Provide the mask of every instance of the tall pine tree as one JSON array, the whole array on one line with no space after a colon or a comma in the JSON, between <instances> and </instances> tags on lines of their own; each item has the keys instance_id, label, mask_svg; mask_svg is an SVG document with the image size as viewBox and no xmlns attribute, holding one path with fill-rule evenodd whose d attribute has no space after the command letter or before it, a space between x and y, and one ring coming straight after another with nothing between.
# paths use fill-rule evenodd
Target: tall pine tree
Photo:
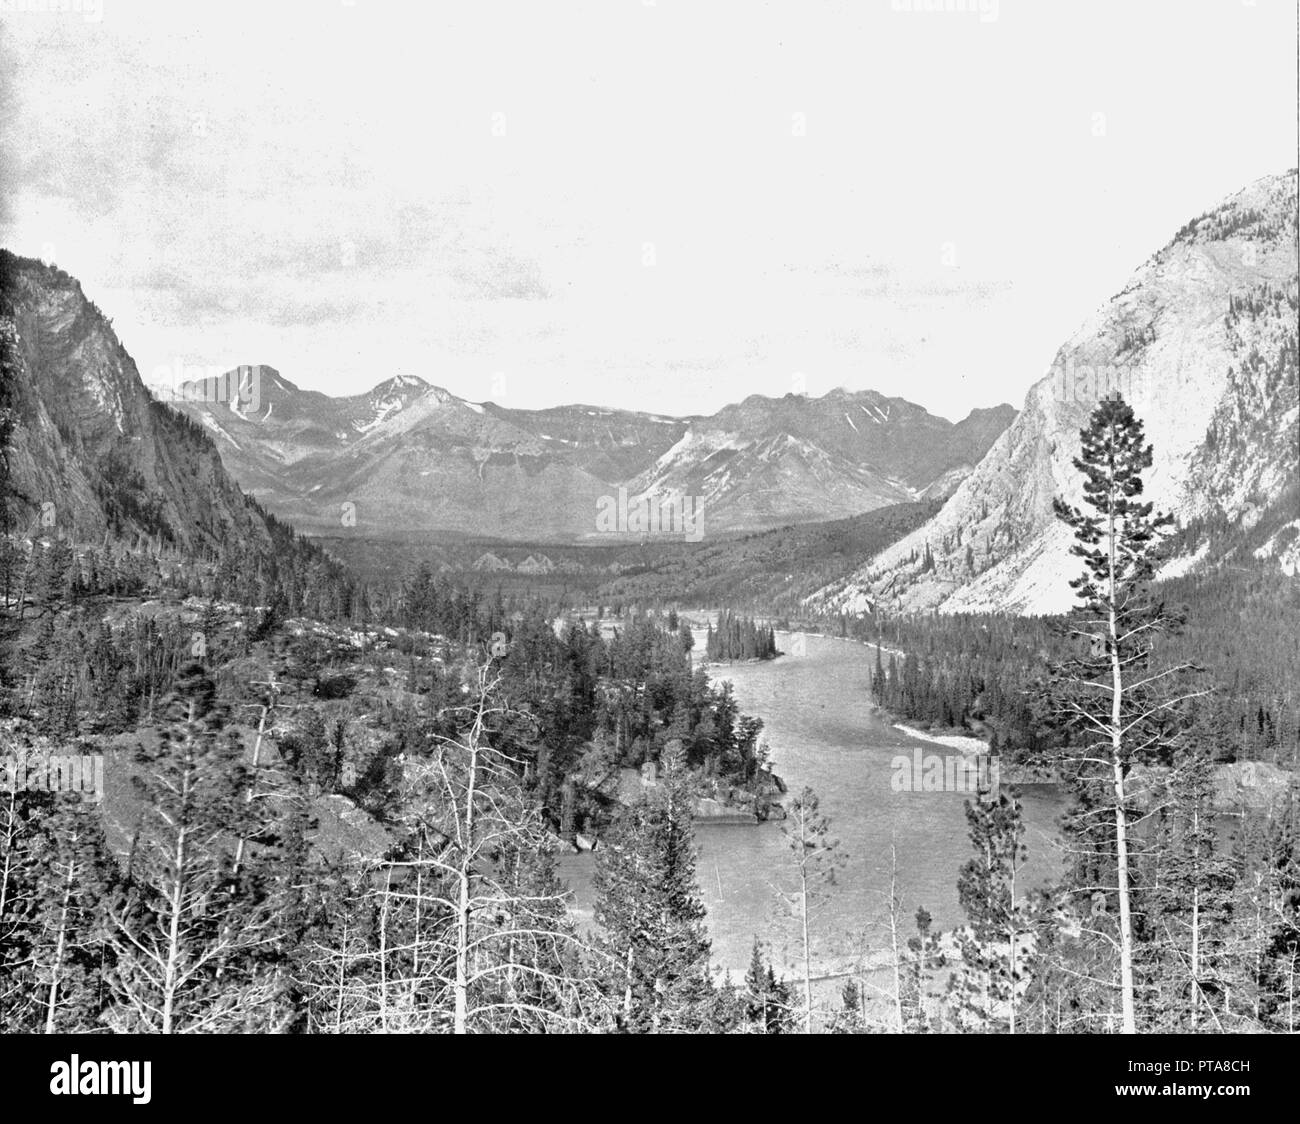
<instances>
[{"instance_id":1,"label":"tall pine tree","mask_svg":"<svg viewBox=\"0 0 1300 1124\"><path fill-rule=\"evenodd\" d=\"M1157 668L1152 656L1157 637L1182 623L1150 590L1159 543L1172 521L1142 499L1144 471L1152 466L1152 447L1145 442L1142 423L1117 393L1100 400L1081 436L1081 454L1072 463L1083 475L1084 510L1055 499L1054 512L1074 532L1073 554L1083 562L1083 573L1070 583L1078 598L1063 627L1078 653L1053 665L1048 694L1049 708L1067 748L1052 755L1073 791L1076 801L1067 825L1075 850L1072 889L1080 896L1105 895L1105 915L1114 902L1114 932L1108 936L1116 950L1120 1030L1135 1034L1138 1022L1134 970L1134 805L1129 774L1135 765L1168 759L1180 711L1198 692L1183 685L1185 666Z\"/></svg>"}]
</instances>

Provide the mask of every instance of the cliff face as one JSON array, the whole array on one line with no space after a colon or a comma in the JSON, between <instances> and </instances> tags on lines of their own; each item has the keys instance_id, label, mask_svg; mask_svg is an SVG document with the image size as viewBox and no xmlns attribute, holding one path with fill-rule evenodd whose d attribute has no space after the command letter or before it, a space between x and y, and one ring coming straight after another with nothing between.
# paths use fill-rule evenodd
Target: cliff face
<instances>
[{"instance_id":1,"label":"cliff face","mask_svg":"<svg viewBox=\"0 0 1300 1124\"><path fill-rule=\"evenodd\" d=\"M1080 475L1073 466L1081 430L1098 398L1119 389L1142 419L1156 459L1146 478L1146 496L1179 518L1247 522L1292 494L1297 476L1297 338L1296 175L1295 171L1257 181L1185 227L1059 349L1047 374L1030 388L1022 411L932 521L862 565L849 579L826 588L813 601L855 612L876 601L915 610L1052 612L1067 608L1072 597L1067 582L1079 569L1068 553L1070 532L1051 515L1054 495L1081 503ZM1174 569L1193 564L1191 555L1171 562Z\"/></svg>"},{"instance_id":2,"label":"cliff face","mask_svg":"<svg viewBox=\"0 0 1300 1124\"><path fill-rule=\"evenodd\" d=\"M4 364L7 404L15 420L9 455L9 525L18 534L59 532L86 543L109 536L134 542L141 534L192 553L212 549L234 537L254 547L271 545L265 515L246 498L226 472L212 443L195 425L152 398L108 320L84 294L78 282L59 269L0 251L0 356Z\"/></svg>"}]
</instances>

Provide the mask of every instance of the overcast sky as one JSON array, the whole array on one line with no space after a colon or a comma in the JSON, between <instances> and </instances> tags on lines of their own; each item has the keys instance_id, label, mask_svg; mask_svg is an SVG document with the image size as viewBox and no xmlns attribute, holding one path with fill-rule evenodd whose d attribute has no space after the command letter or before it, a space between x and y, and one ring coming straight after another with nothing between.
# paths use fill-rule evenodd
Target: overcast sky
<instances>
[{"instance_id":1,"label":"overcast sky","mask_svg":"<svg viewBox=\"0 0 1300 1124\"><path fill-rule=\"evenodd\" d=\"M1 242L70 270L109 316L148 382L170 371L266 362L304 387L352 394L394 374L418 375L465 397L527 408L576 401L675 413L711 412L748 394L875 388L956 419L975 406L1020 402L1059 344L1184 222L1250 181L1296 164L1296 8L1294 0L1002 0L952 12L909 11L905 1L527 0L150 3L62 0L2 0L5 168Z\"/></svg>"}]
</instances>

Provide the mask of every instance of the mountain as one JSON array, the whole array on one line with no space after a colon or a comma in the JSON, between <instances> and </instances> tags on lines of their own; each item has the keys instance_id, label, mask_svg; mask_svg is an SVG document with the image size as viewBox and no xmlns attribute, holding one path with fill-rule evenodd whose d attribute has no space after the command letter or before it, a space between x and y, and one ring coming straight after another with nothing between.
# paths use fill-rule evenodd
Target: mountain
<instances>
[{"instance_id":1,"label":"mountain","mask_svg":"<svg viewBox=\"0 0 1300 1124\"><path fill-rule=\"evenodd\" d=\"M227 468L252 495L274 495L287 468L310 456L349 445L432 389L422 379L399 375L380 384L366 394L336 399L315 391L303 390L268 365L242 366L222 376L184 383L172 394L164 392L162 398L203 426L218 445Z\"/></svg>"},{"instance_id":2,"label":"mountain","mask_svg":"<svg viewBox=\"0 0 1300 1124\"><path fill-rule=\"evenodd\" d=\"M1161 574L1172 577L1216 555L1213 529L1250 527L1261 521L1274 531L1256 550L1296 572L1299 521L1294 507L1297 472L1297 176L1294 170L1252 184L1186 225L1060 347L1049 370L1029 391L1021 412L932 520L862 564L849 579L828 585L811 599L818 606L858 612L877 602L913 610L1050 612L1068 608L1078 563L1069 556L1070 532L1051 515L1054 495L1081 503L1080 475L1072 465L1088 415L1101 395L1119 389L1143 421L1156 458L1146 480L1146 495L1188 529Z\"/></svg>"},{"instance_id":3,"label":"mountain","mask_svg":"<svg viewBox=\"0 0 1300 1124\"><path fill-rule=\"evenodd\" d=\"M485 403L485 409L493 415L531 434L553 452L570 457L582 469L601 480L613 482L629 480L678 442L691 424L688 420L660 415L579 405L569 405L531 411L504 408L492 403Z\"/></svg>"},{"instance_id":4,"label":"mountain","mask_svg":"<svg viewBox=\"0 0 1300 1124\"><path fill-rule=\"evenodd\" d=\"M902 399L836 390L821 398L752 396L709 417L677 417L575 404L534 411L468 402L412 376L387 381L365 395L337 399L299 388L272 367L241 368L217 379L183 385L176 406L211 432L231 473L269 508L304 530L325 533L354 525L390 538L446 532L526 540L578 540L595 536L597 502L625 487L632 500L692 496L704 505L704 533L747 531L858 514L891 504L948 495L1016 415L1010 405L976 411L960 423L952 423Z\"/></svg>"},{"instance_id":5,"label":"mountain","mask_svg":"<svg viewBox=\"0 0 1300 1124\"><path fill-rule=\"evenodd\" d=\"M679 441L628 485L635 496L662 496L676 493L702 497L710 529L748 530L849 516L950 490L967 474L1016 413L1009 405L975 413L956 425L900 398L887 398L873 391L853 392L837 389L818 399L790 394L777 400L754 395L706 419L694 419Z\"/></svg>"},{"instance_id":6,"label":"mountain","mask_svg":"<svg viewBox=\"0 0 1300 1124\"><path fill-rule=\"evenodd\" d=\"M356 410L336 406L339 423L328 438L309 450L295 434L281 436L277 417L234 421L230 404L203 403L199 417L232 439L221 447L233 472L270 508L305 531L327 532L354 526L395 538L435 530L526 539L577 537L592 530L598 499L610 486L584 469L568 452L473 403L467 402L438 387L426 387L420 394L400 399L377 390L358 398L326 401L357 404ZM316 425L312 437L326 432Z\"/></svg>"},{"instance_id":7,"label":"mountain","mask_svg":"<svg viewBox=\"0 0 1300 1124\"><path fill-rule=\"evenodd\" d=\"M4 513L8 529L24 537L61 533L78 542L137 541L143 536L191 555L215 555L226 543L237 542L251 552L271 551L276 534L288 535L243 494L224 467L214 445L199 427L153 398L142 383L135 364L113 332L111 321L85 296L79 283L62 270L0 250L0 356L5 409L13 424L8 447Z\"/></svg>"}]
</instances>

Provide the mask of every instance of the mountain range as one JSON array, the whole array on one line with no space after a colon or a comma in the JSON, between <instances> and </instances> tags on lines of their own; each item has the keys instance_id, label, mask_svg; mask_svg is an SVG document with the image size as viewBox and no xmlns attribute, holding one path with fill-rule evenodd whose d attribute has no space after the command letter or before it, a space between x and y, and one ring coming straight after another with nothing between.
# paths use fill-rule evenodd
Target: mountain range
<instances>
[{"instance_id":1,"label":"mountain range","mask_svg":"<svg viewBox=\"0 0 1300 1124\"><path fill-rule=\"evenodd\" d=\"M1058 495L1077 505L1082 501L1081 476L1071 463L1079 451L1079 433L1100 396L1118 389L1141 418L1155 455L1144 493L1184 527L1160 574L1170 577L1215 562L1274 560L1292 575L1300 568L1300 491L1297 487L1300 410L1297 269L1297 172L1293 170L1256 181L1184 226L1060 347L1046 373L1032 385L1018 416L932 519L808 599L809 606L857 613L879 603L911 610L1049 612L1068 608L1079 564L1069 553L1070 531L1052 516L1052 498Z\"/></svg>"},{"instance_id":2,"label":"mountain range","mask_svg":"<svg viewBox=\"0 0 1300 1124\"><path fill-rule=\"evenodd\" d=\"M680 417L576 405L531 411L470 402L413 376L392 377L365 394L339 399L302 389L270 367L242 368L225 378L187 383L169 404L151 395L109 321L65 271L0 250L0 354L4 363L2 419L13 427L4 465L7 526L20 534L56 528L78 541L145 538L189 553L214 555L235 542L256 553L287 532L272 513L307 531L340 537L353 528L369 541L455 534L523 541L593 542L598 499L624 488L631 499L686 494L703 501L705 535L816 523L906 503L947 498L933 515L891 544L860 536L871 556L851 559L803 602L809 610L860 612L879 603L908 610L1050 612L1067 607L1073 562L1067 530L1051 515L1055 495L1079 504L1078 434L1099 396L1119 389L1142 418L1155 453L1146 495L1181 524L1161 572L1170 577L1213 565L1266 564L1300 572L1300 288L1297 281L1297 173L1293 170L1253 183L1185 225L1060 347L1017 414L1009 405L977 411L955 425L907 401L868 391L747 398L710 416Z\"/></svg>"},{"instance_id":3,"label":"mountain range","mask_svg":"<svg viewBox=\"0 0 1300 1124\"><path fill-rule=\"evenodd\" d=\"M1016 414L1008 405L977 411L955 424L900 398L837 389L820 398L752 396L711 416L680 417L579 405L527 410L467 401L411 375L390 378L363 395L335 398L300 388L271 366L252 366L216 378L185 383L174 396L175 407L210 432L230 473L271 511L309 532L332 533L354 525L373 535L400 538L446 532L530 541L596 538L598 501L625 489L631 503L687 495L703 505L703 533L748 531L855 515L888 505L948 494L971 470Z\"/></svg>"}]
</instances>

